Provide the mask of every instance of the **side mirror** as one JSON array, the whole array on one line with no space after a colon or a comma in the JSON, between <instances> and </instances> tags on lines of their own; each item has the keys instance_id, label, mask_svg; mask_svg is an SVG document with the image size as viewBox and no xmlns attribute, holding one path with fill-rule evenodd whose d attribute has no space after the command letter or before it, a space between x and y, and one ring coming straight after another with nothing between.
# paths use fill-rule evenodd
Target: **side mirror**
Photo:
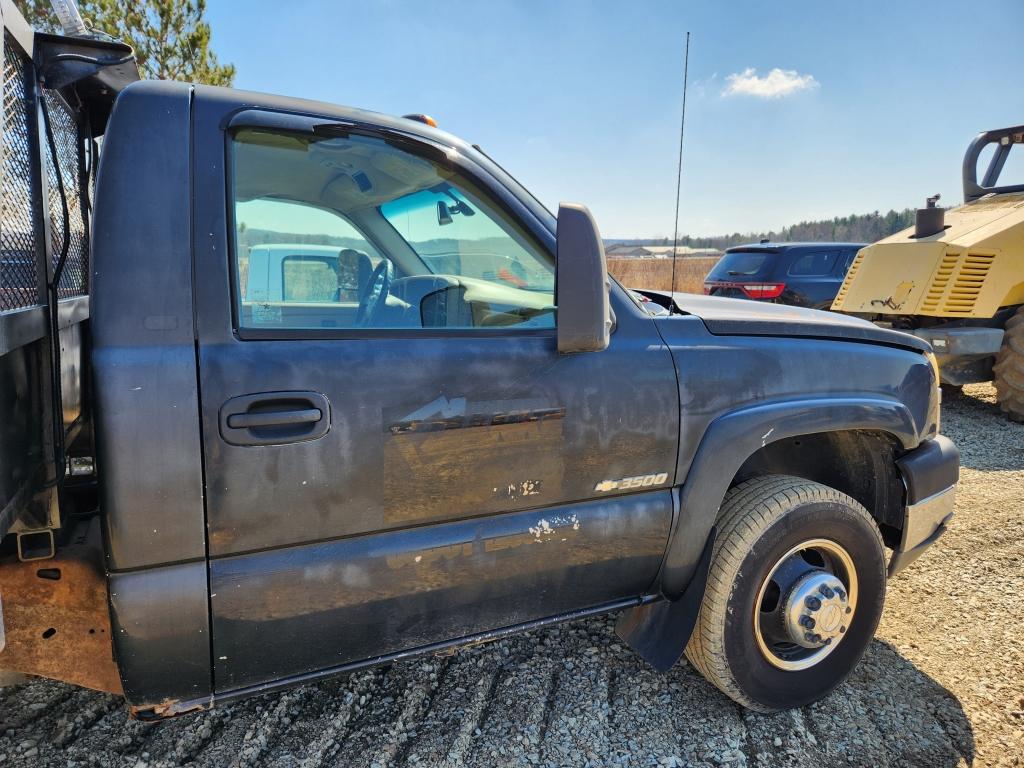
<instances>
[{"instance_id":1,"label":"side mirror","mask_svg":"<svg viewBox=\"0 0 1024 768\"><path fill-rule=\"evenodd\" d=\"M344 248L339 251L337 262L339 301L357 301L373 270L373 264L367 255L354 249Z\"/></svg>"},{"instance_id":2,"label":"side mirror","mask_svg":"<svg viewBox=\"0 0 1024 768\"><path fill-rule=\"evenodd\" d=\"M557 340L559 354L605 350L609 343L612 323L610 303L610 286L603 243L593 216L586 207L578 204L561 203L559 207L556 232Z\"/></svg>"}]
</instances>

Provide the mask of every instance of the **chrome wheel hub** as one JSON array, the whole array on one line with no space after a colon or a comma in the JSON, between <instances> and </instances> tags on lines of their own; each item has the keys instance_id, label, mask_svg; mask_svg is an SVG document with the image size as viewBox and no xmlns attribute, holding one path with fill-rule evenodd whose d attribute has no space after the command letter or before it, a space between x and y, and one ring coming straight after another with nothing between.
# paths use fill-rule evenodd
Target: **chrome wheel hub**
<instances>
[{"instance_id":1,"label":"chrome wheel hub","mask_svg":"<svg viewBox=\"0 0 1024 768\"><path fill-rule=\"evenodd\" d=\"M784 610L786 631L792 642L805 648L820 648L840 639L847 629L848 619L852 612L846 587L836 576L825 571L812 571L799 579L786 600Z\"/></svg>"},{"instance_id":2,"label":"chrome wheel hub","mask_svg":"<svg viewBox=\"0 0 1024 768\"><path fill-rule=\"evenodd\" d=\"M753 627L758 646L766 660L774 666L787 671L798 671L812 667L834 651L848 631L856 609L858 581L852 558L840 544L827 539L809 539L786 552L768 572L761 585L754 608Z\"/></svg>"}]
</instances>

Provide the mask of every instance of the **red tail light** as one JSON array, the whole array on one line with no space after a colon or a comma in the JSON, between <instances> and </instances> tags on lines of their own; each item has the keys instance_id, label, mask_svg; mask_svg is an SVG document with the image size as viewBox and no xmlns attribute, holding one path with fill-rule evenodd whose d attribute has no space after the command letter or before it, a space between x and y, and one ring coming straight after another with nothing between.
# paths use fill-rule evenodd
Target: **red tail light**
<instances>
[{"instance_id":1,"label":"red tail light","mask_svg":"<svg viewBox=\"0 0 1024 768\"><path fill-rule=\"evenodd\" d=\"M778 298L783 292L785 288L785 283L738 283L737 287L741 288L748 297L752 299L771 299Z\"/></svg>"},{"instance_id":2,"label":"red tail light","mask_svg":"<svg viewBox=\"0 0 1024 768\"><path fill-rule=\"evenodd\" d=\"M740 289L749 299L774 299L779 297L785 289L785 283L717 281L704 282L703 291L705 295L710 295L714 289Z\"/></svg>"}]
</instances>

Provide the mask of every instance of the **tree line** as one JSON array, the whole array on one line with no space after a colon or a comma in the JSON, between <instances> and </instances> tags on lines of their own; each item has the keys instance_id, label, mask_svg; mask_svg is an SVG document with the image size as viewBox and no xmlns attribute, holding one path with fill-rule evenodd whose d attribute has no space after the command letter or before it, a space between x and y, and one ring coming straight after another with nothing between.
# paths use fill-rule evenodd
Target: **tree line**
<instances>
[{"instance_id":1,"label":"tree line","mask_svg":"<svg viewBox=\"0 0 1024 768\"><path fill-rule=\"evenodd\" d=\"M709 237L681 236L678 245L698 248L710 248L723 249L733 246L767 239L776 242L797 242L802 241L825 242L856 242L871 243L882 239L913 225L916 213L912 207L899 211L891 210L884 214L878 211L823 220L805 221L777 230L758 232L736 233ZM616 241L640 245L672 245L671 238L659 238Z\"/></svg>"}]
</instances>

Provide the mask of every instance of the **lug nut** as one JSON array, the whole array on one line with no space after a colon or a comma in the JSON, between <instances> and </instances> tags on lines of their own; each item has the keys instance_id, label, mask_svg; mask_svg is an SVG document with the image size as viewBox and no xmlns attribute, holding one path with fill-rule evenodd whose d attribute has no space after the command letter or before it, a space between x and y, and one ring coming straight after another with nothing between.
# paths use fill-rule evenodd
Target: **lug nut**
<instances>
[{"instance_id":1,"label":"lug nut","mask_svg":"<svg viewBox=\"0 0 1024 768\"><path fill-rule=\"evenodd\" d=\"M802 615L799 620L800 625L808 629L813 629L816 623L814 619L806 615Z\"/></svg>"},{"instance_id":2,"label":"lug nut","mask_svg":"<svg viewBox=\"0 0 1024 768\"><path fill-rule=\"evenodd\" d=\"M819 592L827 599L831 599L835 594L831 588L826 585L822 585L819 589Z\"/></svg>"},{"instance_id":3,"label":"lug nut","mask_svg":"<svg viewBox=\"0 0 1024 768\"><path fill-rule=\"evenodd\" d=\"M827 638L826 640L825 638L824 645L826 645L827 646L831 644L832 640L832 638Z\"/></svg>"},{"instance_id":4,"label":"lug nut","mask_svg":"<svg viewBox=\"0 0 1024 768\"><path fill-rule=\"evenodd\" d=\"M809 633L805 633L804 637L807 642L811 642L811 643L815 642L814 637L815 639L815 635L813 633L807 632Z\"/></svg>"},{"instance_id":5,"label":"lug nut","mask_svg":"<svg viewBox=\"0 0 1024 768\"><path fill-rule=\"evenodd\" d=\"M813 596L808 596L805 600L805 605L812 611L816 611L820 609L821 605L821 601L817 597Z\"/></svg>"}]
</instances>

